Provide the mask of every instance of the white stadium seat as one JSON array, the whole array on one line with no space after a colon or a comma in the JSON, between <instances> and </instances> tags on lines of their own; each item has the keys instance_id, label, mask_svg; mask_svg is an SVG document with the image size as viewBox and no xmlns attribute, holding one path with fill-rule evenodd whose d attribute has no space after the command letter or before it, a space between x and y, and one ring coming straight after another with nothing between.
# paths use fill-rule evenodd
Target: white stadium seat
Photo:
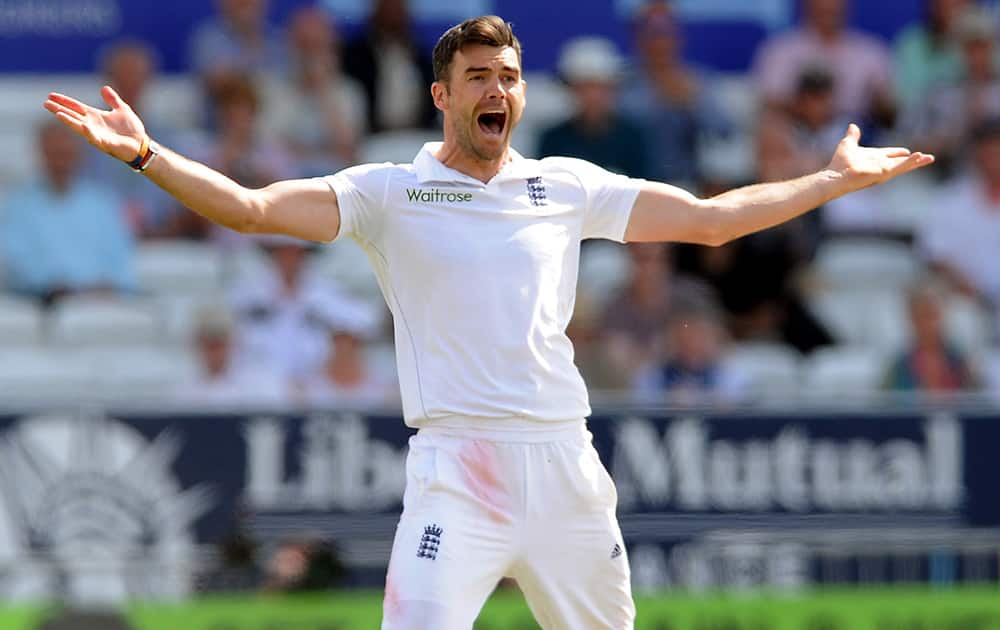
<instances>
[{"instance_id":1,"label":"white stadium seat","mask_svg":"<svg viewBox=\"0 0 1000 630\"><path fill-rule=\"evenodd\" d=\"M746 391L751 396L779 400L783 397L791 399L797 396L800 388L800 364L802 359L799 352L786 344L774 342L741 342L732 345L727 351L723 361L725 366L746 379Z\"/></svg>"},{"instance_id":2,"label":"white stadium seat","mask_svg":"<svg viewBox=\"0 0 1000 630\"><path fill-rule=\"evenodd\" d=\"M49 318L49 336L51 344L65 346L90 346L156 344L162 342L163 324L154 304L137 299L107 298L81 296L64 298L54 306Z\"/></svg>"},{"instance_id":3,"label":"white stadium seat","mask_svg":"<svg viewBox=\"0 0 1000 630\"><path fill-rule=\"evenodd\" d=\"M16 401L77 402L89 399L93 395L94 373L90 362L70 352L39 348L14 350L6 348L0 351L0 398L6 402Z\"/></svg>"},{"instance_id":4,"label":"white stadium seat","mask_svg":"<svg viewBox=\"0 0 1000 630\"><path fill-rule=\"evenodd\" d=\"M360 298L371 301L380 302L382 298L378 283L367 255L356 242L350 239L345 239L324 246L310 258L308 269L310 273L315 273Z\"/></svg>"},{"instance_id":5,"label":"white stadium seat","mask_svg":"<svg viewBox=\"0 0 1000 630\"><path fill-rule=\"evenodd\" d=\"M162 240L142 243L137 247L135 261L141 289L156 294L213 294L220 288L222 277L222 258L218 249L208 244L183 240Z\"/></svg>"},{"instance_id":6,"label":"white stadium seat","mask_svg":"<svg viewBox=\"0 0 1000 630\"><path fill-rule=\"evenodd\" d=\"M826 242L819 247L813 265L813 269L820 283L826 287L839 288L901 289L908 286L917 279L923 267L909 246L900 242L876 238L854 237L844 237Z\"/></svg>"},{"instance_id":7,"label":"white stadium seat","mask_svg":"<svg viewBox=\"0 0 1000 630\"><path fill-rule=\"evenodd\" d=\"M44 330L43 324L44 316L40 306L36 301L8 296L0 296L0 346L7 348L14 346L29 346L36 345L42 342Z\"/></svg>"},{"instance_id":8,"label":"white stadium seat","mask_svg":"<svg viewBox=\"0 0 1000 630\"><path fill-rule=\"evenodd\" d=\"M368 137L364 140L360 149L359 163L380 163L384 162L399 163L410 163L426 142L437 141L441 139L441 133L424 130L404 130L379 133Z\"/></svg>"},{"instance_id":9,"label":"white stadium seat","mask_svg":"<svg viewBox=\"0 0 1000 630\"><path fill-rule=\"evenodd\" d=\"M829 400L835 400L839 403L863 402L879 389L883 378L886 365L885 354L868 348L852 346L818 348L803 362L803 392L805 396Z\"/></svg>"},{"instance_id":10,"label":"white stadium seat","mask_svg":"<svg viewBox=\"0 0 1000 630\"><path fill-rule=\"evenodd\" d=\"M94 373L94 395L109 403L116 403L163 399L183 385L196 379L198 375L198 363L196 355L182 346L169 348L159 347L138 346L136 347L94 348L79 353L81 358L91 363Z\"/></svg>"},{"instance_id":11,"label":"white stadium seat","mask_svg":"<svg viewBox=\"0 0 1000 630\"><path fill-rule=\"evenodd\" d=\"M909 325L905 304L905 296L901 291L893 289L864 289L838 288L815 292L807 298L808 307L839 343L851 345L868 346L884 352L900 350L907 342Z\"/></svg>"},{"instance_id":12,"label":"white stadium seat","mask_svg":"<svg viewBox=\"0 0 1000 630\"><path fill-rule=\"evenodd\" d=\"M990 346L996 334L995 324L991 315L982 305L968 298L960 296L951 296L944 310L944 325L946 337L949 341L964 351L970 353L982 353L984 349Z\"/></svg>"},{"instance_id":13,"label":"white stadium seat","mask_svg":"<svg viewBox=\"0 0 1000 630\"><path fill-rule=\"evenodd\" d=\"M627 248L620 244L609 241L595 239L584 244L581 250L578 291L602 307L627 283L631 265Z\"/></svg>"}]
</instances>

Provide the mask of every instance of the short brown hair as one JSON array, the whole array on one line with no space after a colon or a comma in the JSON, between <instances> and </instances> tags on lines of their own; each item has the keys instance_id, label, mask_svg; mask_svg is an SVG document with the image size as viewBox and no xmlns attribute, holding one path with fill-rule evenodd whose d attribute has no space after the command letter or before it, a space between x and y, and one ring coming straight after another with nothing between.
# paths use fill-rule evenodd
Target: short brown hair
<instances>
[{"instance_id":1,"label":"short brown hair","mask_svg":"<svg viewBox=\"0 0 1000 630\"><path fill-rule=\"evenodd\" d=\"M433 67L435 81L447 82L452 61L456 52L468 45L482 45L494 47L502 47L509 46L515 50L520 65L522 52L521 44L513 32L512 25L495 14L468 19L446 31L437 42L433 51Z\"/></svg>"}]
</instances>

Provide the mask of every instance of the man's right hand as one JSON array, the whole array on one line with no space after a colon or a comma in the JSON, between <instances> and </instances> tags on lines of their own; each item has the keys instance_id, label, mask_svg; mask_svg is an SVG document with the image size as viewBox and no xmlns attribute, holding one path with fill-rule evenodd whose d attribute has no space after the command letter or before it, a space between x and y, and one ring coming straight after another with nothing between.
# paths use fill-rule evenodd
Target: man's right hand
<instances>
[{"instance_id":1,"label":"man's right hand","mask_svg":"<svg viewBox=\"0 0 1000 630\"><path fill-rule=\"evenodd\" d=\"M146 135L143 123L128 104L124 102L110 86L104 85L100 94L111 109L107 111L94 108L66 95L51 92L43 106L51 112L62 122L83 137L96 148L125 162L130 162L138 156L142 142Z\"/></svg>"}]
</instances>

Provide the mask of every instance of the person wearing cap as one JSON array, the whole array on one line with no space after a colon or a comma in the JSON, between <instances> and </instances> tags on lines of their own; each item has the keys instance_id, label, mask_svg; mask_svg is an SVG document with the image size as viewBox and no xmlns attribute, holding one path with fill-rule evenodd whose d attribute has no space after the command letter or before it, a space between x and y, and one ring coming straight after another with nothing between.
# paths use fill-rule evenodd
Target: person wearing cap
<instances>
[{"instance_id":1,"label":"person wearing cap","mask_svg":"<svg viewBox=\"0 0 1000 630\"><path fill-rule=\"evenodd\" d=\"M383 406L398 399L398 384L388 375L378 370L368 359L369 344L377 338L382 321L381 314L368 304L352 300L342 303L340 308L326 314L331 348L321 369L303 382L300 387L301 398L306 405L320 407L351 407L366 408Z\"/></svg>"},{"instance_id":2,"label":"person wearing cap","mask_svg":"<svg viewBox=\"0 0 1000 630\"><path fill-rule=\"evenodd\" d=\"M229 295L229 303L235 315L235 362L238 366L259 364L286 381L297 381L320 369L327 357L330 347L326 323L345 299L339 287L308 268L311 243L285 236L270 235L256 237L256 242L265 251L267 265L257 274L237 280Z\"/></svg>"},{"instance_id":3,"label":"person wearing cap","mask_svg":"<svg viewBox=\"0 0 1000 630\"><path fill-rule=\"evenodd\" d=\"M238 366L233 363L233 338L234 324L231 312L223 303L209 303L201 306L194 315L194 329L193 340L198 358L199 373L196 380L181 385L172 396L174 400L187 404L221 407L252 405L274 405L287 404L290 400L287 385L260 365Z\"/></svg>"},{"instance_id":4,"label":"person wearing cap","mask_svg":"<svg viewBox=\"0 0 1000 630\"><path fill-rule=\"evenodd\" d=\"M637 123L617 111L616 100L618 85L623 75L624 63L613 42L602 37L580 37L569 41L562 49L558 64L559 75L572 91L576 109L571 117L543 131L538 142L540 156L563 155L588 160L609 170L633 177L644 177L648 174L649 159L644 136Z\"/></svg>"}]
</instances>

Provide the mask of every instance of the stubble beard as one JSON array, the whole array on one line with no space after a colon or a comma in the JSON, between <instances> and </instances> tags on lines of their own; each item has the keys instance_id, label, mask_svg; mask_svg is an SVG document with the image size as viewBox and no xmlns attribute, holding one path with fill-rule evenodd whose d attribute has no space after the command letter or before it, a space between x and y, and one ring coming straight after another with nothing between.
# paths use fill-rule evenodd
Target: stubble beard
<instances>
[{"instance_id":1,"label":"stubble beard","mask_svg":"<svg viewBox=\"0 0 1000 630\"><path fill-rule=\"evenodd\" d=\"M495 150L477 145L474 139L474 126L478 125L475 117L470 116L460 121L455 121L452 125L452 129L459 147L470 155L481 161L494 161L500 159L505 153L509 144L510 126L506 129L502 144Z\"/></svg>"}]
</instances>

